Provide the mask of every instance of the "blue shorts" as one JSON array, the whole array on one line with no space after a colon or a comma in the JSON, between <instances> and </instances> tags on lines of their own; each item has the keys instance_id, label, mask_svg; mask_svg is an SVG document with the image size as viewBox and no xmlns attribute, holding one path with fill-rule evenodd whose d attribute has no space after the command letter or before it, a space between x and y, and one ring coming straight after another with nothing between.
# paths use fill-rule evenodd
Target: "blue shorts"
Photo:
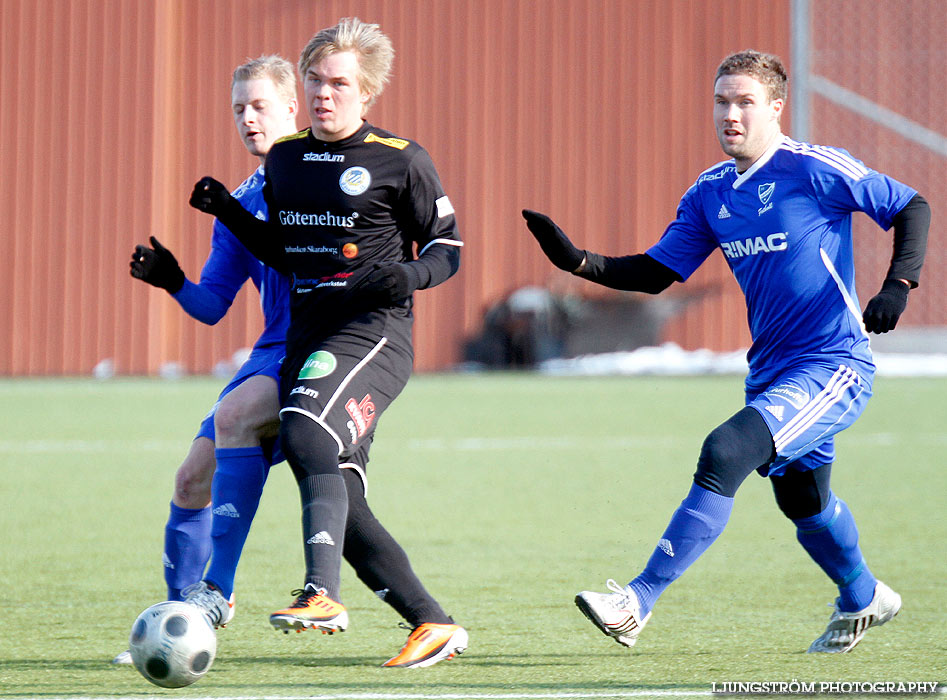
<instances>
[{"instance_id":1,"label":"blue shorts","mask_svg":"<svg viewBox=\"0 0 947 700\"><path fill-rule=\"evenodd\" d=\"M254 349L248 358L220 393L218 399L202 421L199 431L195 437L205 437L215 442L214 418L217 409L224 397L248 379L254 376L267 376L273 378L279 386L279 372L285 353L285 347L281 345ZM280 450L278 439L271 449L270 464L274 465L285 460Z\"/></svg>"},{"instance_id":2,"label":"blue shorts","mask_svg":"<svg viewBox=\"0 0 947 700\"><path fill-rule=\"evenodd\" d=\"M833 462L835 458L834 435L852 425L861 414L872 393L873 367L867 364L846 361L837 363L809 364L787 371L762 392L746 394L746 403L760 413L772 433L776 451L775 461L757 470L764 476L780 476L789 468L801 471L811 470Z\"/></svg>"}]
</instances>

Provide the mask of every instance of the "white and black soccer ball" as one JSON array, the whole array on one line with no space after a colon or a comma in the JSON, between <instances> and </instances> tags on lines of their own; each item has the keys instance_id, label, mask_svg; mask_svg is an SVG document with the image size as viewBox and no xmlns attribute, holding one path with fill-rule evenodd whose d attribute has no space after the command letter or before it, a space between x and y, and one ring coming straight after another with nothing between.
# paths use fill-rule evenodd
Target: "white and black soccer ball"
<instances>
[{"instance_id":1,"label":"white and black soccer ball","mask_svg":"<svg viewBox=\"0 0 947 700\"><path fill-rule=\"evenodd\" d=\"M133 625L129 641L130 654L135 667L148 680L158 686L176 688L189 685L201 678L211 668L216 652L216 634L199 607L185 602L167 601L149 607L140 614Z\"/></svg>"}]
</instances>

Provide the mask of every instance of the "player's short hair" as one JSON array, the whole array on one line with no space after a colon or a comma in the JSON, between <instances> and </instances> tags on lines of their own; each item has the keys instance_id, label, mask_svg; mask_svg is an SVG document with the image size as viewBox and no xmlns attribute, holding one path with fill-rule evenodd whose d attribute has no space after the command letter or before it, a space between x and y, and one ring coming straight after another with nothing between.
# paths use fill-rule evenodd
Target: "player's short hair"
<instances>
[{"instance_id":1,"label":"player's short hair","mask_svg":"<svg viewBox=\"0 0 947 700\"><path fill-rule=\"evenodd\" d=\"M727 56L718 67L714 79L714 84L721 77L725 75L747 75L757 80L766 88L770 101L777 99L786 100L788 79L786 71L779 57L775 55L763 53L753 50L744 50Z\"/></svg>"},{"instance_id":2,"label":"player's short hair","mask_svg":"<svg viewBox=\"0 0 947 700\"><path fill-rule=\"evenodd\" d=\"M301 53L298 65L300 75L303 79L311 66L336 53L353 51L358 60L358 77L361 91L372 95L365 107L369 107L381 93L388 81L394 57L394 48L389 38L381 30L379 25L366 23L356 18L342 18L336 26L322 29L312 37Z\"/></svg>"},{"instance_id":3,"label":"player's short hair","mask_svg":"<svg viewBox=\"0 0 947 700\"><path fill-rule=\"evenodd\" d=\"M269 55L262 55L238 66L233 73L231 89L236 82L267 78L272 81L279 95L287 102L296 98L296 78L293 65L289 61L278 55L273 54Z\"/></svg>"}]
</instances>

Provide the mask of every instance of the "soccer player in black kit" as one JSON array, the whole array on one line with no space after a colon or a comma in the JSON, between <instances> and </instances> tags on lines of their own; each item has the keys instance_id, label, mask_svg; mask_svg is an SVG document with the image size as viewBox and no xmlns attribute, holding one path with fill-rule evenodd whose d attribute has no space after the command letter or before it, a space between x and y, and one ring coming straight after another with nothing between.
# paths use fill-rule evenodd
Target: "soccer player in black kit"
<instances>
[{"instance_id":1,"label":"soccer player in black kit","mask_svg":"<svg viewBox=\"0 0 947 700\"><path fill-rule=\"evenodd\" d=\"M282 630L313 628L329 633L346 629L349 615L340 601L340 567L347 516L350 528L378 524L365 503L365 514L349 514L345 485L338 462L372 439L379 418L405 385L413 367L411 293L443 282L458 270L461 243L452 207L429 156L421 146L366 123L364 115L387 81L393 56L390 40L375 25L348 18L317 33L303 50L298 64L312 127L275 143L266 157L264 194L270 214L268 223L255 218L217 181L206 176L195 185L190 205L216 216L261 260L292 279L291 318L281 385L280 440L301 492L306 581L292 605L269 616L272 626ZM468 637L417 582L417 599L405 601L417 623L403 649L385 666L427 666L465 651ZM404 554L391 564L414 577Z\"/></svg>"}]
</instances>

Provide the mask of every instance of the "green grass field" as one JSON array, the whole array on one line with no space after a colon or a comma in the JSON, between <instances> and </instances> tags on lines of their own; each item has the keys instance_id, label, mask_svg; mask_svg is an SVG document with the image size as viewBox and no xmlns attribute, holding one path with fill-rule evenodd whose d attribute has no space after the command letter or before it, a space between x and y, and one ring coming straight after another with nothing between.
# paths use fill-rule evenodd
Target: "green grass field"
<instances>
[{"instance_id":1,"label":"green grass field","mask_svg":"<svg viewBox=\"0 0 947 700\"><path fill-rule=\"evenodd\" d=\"M767 482L753 475L742 488L729 527L714 546L663 596L637 648L627 651L596 631L571 603L577 590L602 589L609 576L625 583L643 566L672 512L686 493L703 436L742 405L742 378L556 378L524 374L416 376L380 423L370 468L370 504L408 552L418 573L446 609L470 631L471 648L460 658L418 671L381 669L407 637L396 614L343 569L343 595L352 619L345 635L277 634L268 625L267 613L288 603L303 574L297 489L285 464L273 470L237 576L237 618L219 634L218 657L209 674L192 687L170 691L151 686L133 669L108 663L126 644L135 615L165 595L160 553L173 475L198 424L222 383L216 380L0 380L0 533L0 697L457 698L698 697L724 681L947 681L947 560L946 379L878 379L865 416L839 439L834 488L850 505L859 523L863 549L874 572L904 596L903 612L893 623L872 631L851 655L808 655L803 652L827 621L835 590L796 543L792 526L776 509Z\"/></svg>"}]
</instances>

